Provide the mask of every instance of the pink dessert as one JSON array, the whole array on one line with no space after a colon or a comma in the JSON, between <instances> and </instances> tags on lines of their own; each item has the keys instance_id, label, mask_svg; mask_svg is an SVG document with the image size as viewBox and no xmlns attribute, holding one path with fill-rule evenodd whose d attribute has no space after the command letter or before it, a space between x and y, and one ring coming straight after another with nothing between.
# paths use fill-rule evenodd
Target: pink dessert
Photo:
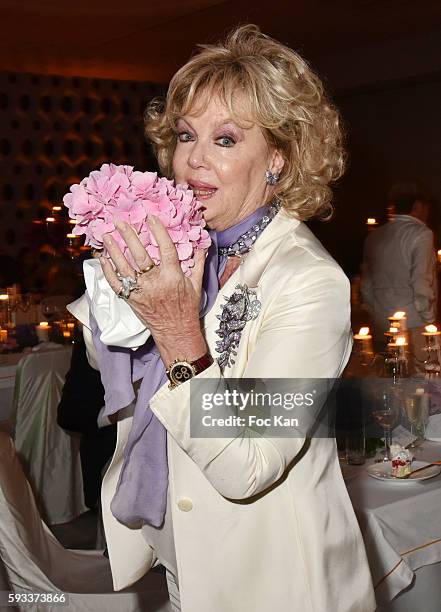
<instances>
[{"instance_id":1,"label":"pink dessert","mask_svg":"<svg viewBox=\"0 0 441 612\"><path fill-rule=\"evenodd\" d=\"M391 453L392 475L395 477L401 477L405 476L411 472L411 468L412 456L410 452L406 449L398 445L391 445Z\"/></svg>"}]
</instances>

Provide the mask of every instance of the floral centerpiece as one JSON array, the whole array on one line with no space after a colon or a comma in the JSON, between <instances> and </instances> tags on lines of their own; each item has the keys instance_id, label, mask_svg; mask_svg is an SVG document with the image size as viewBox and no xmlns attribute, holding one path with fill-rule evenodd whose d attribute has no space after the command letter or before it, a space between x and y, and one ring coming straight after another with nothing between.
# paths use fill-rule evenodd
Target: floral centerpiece
<instances>
[{"instance_id":1,"label":"floral centerpiece","mask_svg":"<svg viewBox=\"0 0 441 612\"><path fill-rule=\"evenodd\" d=\"M125 221L134 227L140 240L155 264L160 263L160 251L147 222L149 214L157 216L166 228L176 247L182 271L188 276L194 264L194 250L207 248L211 242L202 214L202 206L196 199L192 191L184 185L175 185L173 181L165 178L159 178L156 173L135 171L132 166L125 165L103 164L99 170L93 171L78 184L71 185L70 192L64 196L63 201L69 212L69 216L77 221L73 233L77 235L86 235L85 244L98 249L103 249L103 234L110 233L130 263L134 265L130 251L114 225L117 220Z\"/></svg>"}]
</instances>

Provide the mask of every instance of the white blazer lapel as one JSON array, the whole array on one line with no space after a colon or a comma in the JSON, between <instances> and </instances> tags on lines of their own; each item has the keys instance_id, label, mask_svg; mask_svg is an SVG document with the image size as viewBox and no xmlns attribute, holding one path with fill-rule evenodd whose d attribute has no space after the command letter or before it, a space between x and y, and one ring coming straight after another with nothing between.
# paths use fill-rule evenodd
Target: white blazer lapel
<instances>
[{"instance_id":1,"label":"white blazer lapel","mask_svg":"<svg viewBox=\"0 0 441 612\"><path fill-rule=\"evenodd\" d=\"M204 319L204 331L207 343L214 358L220 356L216 349L216 342L220 339L216 332L219 328L220 322L219 317L222 311L221 307L234 292L237 285L244 285L256 292L256 299L262 302L261 290L259 284L261 278L271 259L272 255L277 249L284 236L298 226L299 220L289 218L280 212L262 234L251 251L226 283L220 290L213 306ZM234 367L234 376L240 376L247 359L247 352L244 347L248 344L247 339L253 326L249 321L242 331L241 340ZM226 373L232 377L232 368L226 368Z\"/></svg>"}]
</instances>

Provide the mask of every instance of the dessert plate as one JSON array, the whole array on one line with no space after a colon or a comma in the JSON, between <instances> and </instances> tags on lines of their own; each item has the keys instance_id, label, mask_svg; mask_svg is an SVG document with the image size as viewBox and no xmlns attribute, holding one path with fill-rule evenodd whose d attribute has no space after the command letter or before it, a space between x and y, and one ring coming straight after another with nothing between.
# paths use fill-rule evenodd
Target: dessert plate
<instances>
[{"instance_id":1,"label":"dessert plate","mask_svg":"<svg viewBox=\"0 0 441 612\"><path fill-rule=\"evenodd\" d=\"M415 482L429 479L441 473L441 466L433 466L429 467L425 470L418 473L413 476L412 474L407 478L398 478L392 475L392 465L388 462L384 463L370 465L367 469L369 476L381 480L391 482ZM429 462L419 461L413 461L411 465L412 471L416 470L425 466L425 465L429 465Z\"/></svg>"}]
</instances>

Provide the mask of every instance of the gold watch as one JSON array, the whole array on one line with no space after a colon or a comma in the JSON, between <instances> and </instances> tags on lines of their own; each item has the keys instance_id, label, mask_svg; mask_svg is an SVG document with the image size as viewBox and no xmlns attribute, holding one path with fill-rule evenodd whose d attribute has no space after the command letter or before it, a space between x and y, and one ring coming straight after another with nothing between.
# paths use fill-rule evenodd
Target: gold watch
<instances>
[{"instance_id":1,"label":"gold watch","mask_svg":"<svg viewBox=\"0 0 441 612\"><path fill-rule=\"evenodd\" d=\"M213 358L209 352L208 352L201 357L191 362L186 359L177 359L170 364L166 371L167 376L169 380L169 388L171 389L194 377L207 368L214 362Z\"/></svg>"}]
</instances>

